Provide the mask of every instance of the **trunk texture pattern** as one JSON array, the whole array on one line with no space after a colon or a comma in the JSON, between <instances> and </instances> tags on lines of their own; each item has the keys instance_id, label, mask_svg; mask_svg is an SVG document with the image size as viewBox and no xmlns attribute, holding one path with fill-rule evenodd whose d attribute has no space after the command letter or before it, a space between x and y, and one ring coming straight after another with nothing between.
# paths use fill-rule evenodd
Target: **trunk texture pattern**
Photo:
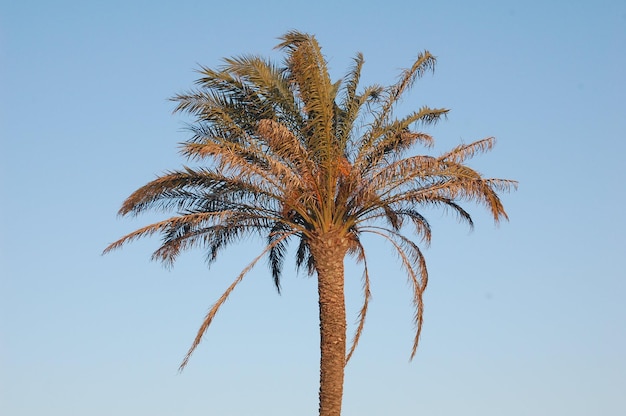
<instances>
[{"instance_id":1,"label":"trunk texture pattern","mask_svg":"<svg viewBox=\"0 0 626 416\"><path fill-rule=\"evenodd\" d=\"M318 280L320 331L320 349L321 353L320 372L320 386L319 397L320 401L319 416L340 416L342 402L346 348L346 317L344 291L344 259L347 249L346 240L329 234L311 244L311 250L314 257Z\"/></svg>"}]
</instances>

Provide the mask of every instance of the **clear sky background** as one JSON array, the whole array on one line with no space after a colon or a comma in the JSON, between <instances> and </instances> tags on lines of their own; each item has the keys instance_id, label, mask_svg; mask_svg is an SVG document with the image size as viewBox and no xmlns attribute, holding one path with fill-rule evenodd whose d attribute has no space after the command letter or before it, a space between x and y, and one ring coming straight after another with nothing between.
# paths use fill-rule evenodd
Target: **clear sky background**
<instances>
[{"instance_id":1,"label":"clear sky background","mask_svg":"<svg viewBox=\"0 0 626 416\"><path fill-rule=\"evenodd\" d=\"M451 108L449 119L429 131L438 141L434 154L464 142L496 135L496 149L471 161L485 176L518 179L520 190L502 197L511 220L496 228L480 207L469 206L477 221L474 232L435 211L428 214L435 230L432 245L426 252L430 276L421 346L413 362L408 362L413 333L409 287L392 252L378 241L370 241L373 299L363 339L345 375L344 415L520 416L525 415L626 415L625 191L626 119L626 3L622 1L292 1L0 1L0 6L0 213L0 414L10 416L316 415L317 411L318 339L315 281L286 268L282 295L276 295L267 267L261 263L233 294L182 375L176 371L207 309L260 248L259 240L233 247L208 271L201 251L186 253L172 271L148 260L159 240L141 241L104 257L102 249L122 235L160 217L118 218L115 213L126 196L162 172L182 166L177 144L187 138L183 115L172 115L170 97L191 87L199 65L218 66L222 57L251 53L277 57L276 38L292 28L316 34L336 79L344 74L357 50L365 54L364 82L387 84L425 48L438 57L437 71L421 80L402 104L408 110L425 104ZM349 321L355 323L360 293L360 270L348 265Z\"/></svg>"}]
</instances>

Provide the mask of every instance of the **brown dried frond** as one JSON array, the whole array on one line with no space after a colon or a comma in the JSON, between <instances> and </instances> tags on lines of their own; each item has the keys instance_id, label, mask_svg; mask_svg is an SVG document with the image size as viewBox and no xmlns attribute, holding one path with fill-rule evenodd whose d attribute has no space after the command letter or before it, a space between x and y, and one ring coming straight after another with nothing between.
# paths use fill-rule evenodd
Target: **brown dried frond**
<instances>
[{"instance_id":1,"label":"brown dried frond","mask_svg":"<svg viewBox=\"0 0 626 416\"><path fill-rule=\"evenodd\" d=\"M274 186L279 189L284 189L286 182L291 186L303 186L300 177L293 172L287 165L263 153L260 148L246 147L236 143L226 142L207 142L203 143L189 143L184 148L193 148L194 152L203 156L211 156L217 161L217 168L227 175L236 175L232 177L242 179L256 177ZM251 163L251 160L256 160L258 163Z\"/></svg>"},{"instance_id":2,"label":"brown dried frond","mask_svg":"<svg viewBox=\"0 0 626 416\"><path fill-rule=\"evenodd\" d=\"M393 202L408 201L414 203L427 203L432 200L436 201L445 200L472 200L484 204L491 212L495 223L498 224L501 218L508 219L508 217L493 185L498 186L505 186L515 187L516 181L504 181L501 183L497 180L479 178L455 179L443 180L426 187L411 190L401 194L396 195L390 200Z\"/></svg>"},{"instance_id":3,"label":"brown dried frond","mask_svg":"<svg viewBox=\"0 0 626 416\"><path fill-rule=\"evenodd\" d=\"M359 251L358 260L364 262L363 269L364 267L363 276L363 303L358 315L358 324L352 339L350 348L346 358L346 364L349 362L359 342L364 326L371 296L369 272L367 264L367 259L365 255L364 249L358 241L356 247Z\"/></svg>"},{"instance_id":4,"label":"brown dried frond","mask_svg":"<svg viewBox=\"0 0 626 416\"><path fill-rule=\"evenodd\" d=\"M344 178L349 177L352 171L352 165L349 161L345 156L343 156L337 159L337 169L340 176Z\"/></svg>"},{"instance_id":5,"label":"brown dried frond","mask_svg":"<svg viewBox=\"0 0 626 416\"><path fill-rule=\"evenodd\" d=\"M419 155L399 160L383 167L372 173L370 180L365 182L363 185L368 188L376 191L381 197L404 185L412 182L417 179L427 178L439 172L441 164L435 157Z\"/></svg>"},{"instance_id":6,"label":"brown dried frond","mask_svg":"<svg viewBox=\"0 0 626 416\"><path fill-rule=\"evenodd\" d=\"M264 256L275 246L290 236L295 234L295 232L286 233L271 244L267 245L263 251L251 262L244 268L240 274L231 284L210 309L206 315L191 346L188 351L179 367L179 371L182 371L188 363L193 353L201 341L203 336L209 327L220 308L223 305L237 285L242 281L244 277L258 262Z\"/></svg>"},{"instance_id":7,"label":"brown dried frond","mask_svg":"<svg viewBox=\"0 0 626 416\"><path fill-rule=\"evenodd\" d=\"M489 151L495 146L496 140L494 137L490 137L465 145L460 145L451 150L440 157L441 160L457 163L461 163L466 160L472 158L477 153L483 153Z\"/></svg>"},{"instance_id":8,"label":"brown dried frond","mask_svg":"<svg viewBox=\"0 0 626 416\"><path fill-rule=\"evenodd\" d=\"M277 155L281 156L295 154L299 157L304 156L306 152L297 137L285 126L283 124L271 119L262 119L257 124L257 133L264 138L270 147Z\"/></svg>"},{"instance_id":9,"label":"brown dried frond","mask_svg":"<svg viewBox=\"0 0 626 416\"><path fill-rule=\"evenodd\" d=\"M238 284L242 281L244 276L249 272L256 263L262 256L259 256L244 269L241 273L231 284L211 308L205 317L191 346L179 367L179 371L182 371L188 363L193 353L201 341L203 336L220 308Z\"/></svg>"},{"instance_id":10,"label":"brown dried frond","mask_svg":"<svg viewBox=\"0 0 626 416\"><path fill-rule=\"evenodd\" d=\"M283 124L270 119L261 119L257 126L257 132L265 141L274 155L285 161L287 165L294 168L296 172L304 181L308 183L311 188L314 183L313 179L317 170L308 151L302 144L298 137L295 135Z\"/></svg>"}]
</instances>

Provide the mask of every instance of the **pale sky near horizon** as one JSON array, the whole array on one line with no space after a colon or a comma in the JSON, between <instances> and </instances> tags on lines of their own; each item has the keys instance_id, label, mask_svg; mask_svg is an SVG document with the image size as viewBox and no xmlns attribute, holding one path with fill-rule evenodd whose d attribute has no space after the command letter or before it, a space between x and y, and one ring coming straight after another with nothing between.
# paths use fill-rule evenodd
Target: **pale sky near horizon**
<instances>
[{"instance_id":1,"label":"pale sky near horizon","mask_svg":"<svg viewBox=\"0 0 626 416\"><path fill-rule=\"evenodd\" d=\"M101 253L108 243L160 216L156 214L130 219L115 216L126 195L161 173L185 164L177 145L188 137L183 115L172 115L171 96L192 87L199 66L217 67L223 57L252 53L281 59L274 47L278 37L292 28L317 35L335 79L342 77L356 52L365 54L364 83L388 84L426 48L439 58L436 71L420 80L401 106L409 110L423 105L451 108L448 120L429 130L437 140L434 154L461 143L495 135L499 143L492 152L476 157L470 164L488 176L519 180L520 190L502 197L511 221L495 227L481 207L468 205L477 223L473 232L453 218L430 212L434 238L425 253L430 273L421 343L415 360L408 362L413 332L409 287L394 255L380 241L368 239L373 297L363 338L346 372L343 415L516 416L620 416L626 414L626 276L624 269L626 222L623 216L626 186L626 3L622 1L415 1L357 2L239 1L0 1L0 388L0 415L12 416L317 415L318 353L316 281L285 268L282 295L276 295L266 263L262 261L231 296L183 373L176 371L207 309L260 249L258 240L233 247L209 270L200 251L188 252L170 271L149 259L159 240L150 238L103 257ZM349 323L357 321L361 271L347 262Z\"/></svg>"}]
</instances>

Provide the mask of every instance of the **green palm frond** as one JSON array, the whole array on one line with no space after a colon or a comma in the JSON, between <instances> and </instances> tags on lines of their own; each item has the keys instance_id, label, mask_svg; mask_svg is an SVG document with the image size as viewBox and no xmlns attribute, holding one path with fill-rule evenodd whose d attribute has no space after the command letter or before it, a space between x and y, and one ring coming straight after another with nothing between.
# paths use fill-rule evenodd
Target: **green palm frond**
<instances>
[{"instance_id":1,"label":"green palm frond","mask_svg":"<svg viewBox=\"0 0 626 416\"><path fill-rule=\"evenodd\" d=\"M342 153L339 147L334 134L335 99L339 85L331 82L325 58L317 41L313 36L303 35L296 32L291 32L283 36L284 43L278 44L278 48L289 51L286 61L287 65L288 77L296 87L295 92L303 104L302 110L306 115L306 121L303 127L304 139L312 157L322 163L331 161Z\"/></svg>"},{"instance_id":2,"label":"green palm frond","mask_svg":"<svg viewBox=\"0 0 626 416\"><path fill-rule=\"evenodd\" d=\"M364 56L359 52L354 59L354 64L347 75L343 83L343 96L337 112L337 131L336 135L341 148L345 148L350 138L353 128L354 123L359 116L361 107L366 101L369 95L357 95L358 88L361 75L361 71L364 63Z\"/></svg>"},{"instance_id":3,"label":"green palm frond","mask_svg":"<svg viewBox=\"0 0 626 416\"><path fill-rule=\"evenodd\" d=\"M434 71L436 58L427 51L418 54L417 59L409 69L405 69L401 74L397 83L389 87L385 91L385 96L379 108L375 113L375 119L372 125L372 134L365 136L361 146L361 148L370 146L373 140L380 136L376 133L389 122L394 107L406 91L410 90L416 80L421 77L429 70Z\"/></svg>"},{"instance_id":4,"label":"green palm frond","mask_svg":"<svg viewBox=\"0 0 626 416\"><path fill-rule=\"evenodd\" d=\"M226 65L222 72L232 74L245 83L259 97L260 101L271 107L274 112L274 117L287 125L293 130L297 130L304 122L301 111L301 103L293 93L291 83L284 70L271 62L257 56L246 56L242 57L225 59Z\"/></svg>"},{"instance_id":5,"label":"green palm frond","mask_svg":"<svg viewBox=\"0 0 626 416\"><path fill-rule=\"evenodd\" d=\"M293 233L293 229L283 222L276 221L273 225L267 237L267 243L271 248L269 252L269 261L273 280L276 288L279 294L281 290L280 281L285 258L287 254L287 245L289 238L285 238L288 234L290 237Z\"/></svg>"}]
</instances>

